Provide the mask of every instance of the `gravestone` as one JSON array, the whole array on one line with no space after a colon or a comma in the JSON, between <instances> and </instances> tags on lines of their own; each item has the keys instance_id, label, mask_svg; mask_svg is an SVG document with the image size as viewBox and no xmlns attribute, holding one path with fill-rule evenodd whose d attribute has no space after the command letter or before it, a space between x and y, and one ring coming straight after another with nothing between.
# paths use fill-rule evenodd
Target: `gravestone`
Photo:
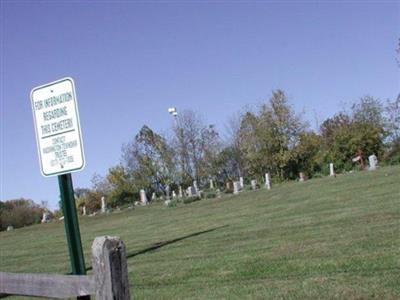
<instances>
[{"instance_id":1,"label":"gravestone","mask_svg":"<svg viewBox=\"0 0 400 300\"><path fill-rule=\"evenodd\" d=\"M221 193L220 189L217 189L216 192L216 196L217 198L221 198Z\"/></svg>"},{"instance_id":2,"label":"gravestone","mask_svg":"<svg viewBox=\"0 0 400 300\"><path fill-rule=\"evenodd\" d=\"M172 191L172 199L175 199L176 198L176 194L175 191Z\"/></svg>"},{"instance_id":3,"label":"gravestone","mask_svg":"<svg viewBox=\"0 0 400 300\"><path fill-rule=\"evenodd\" d=\"M186 193L187 197L191 197L192 195L191 190L192 192L192 187L191 186L187 188Z\"/></svg>"},{"instance_id":4,"label":"gravestone","mask_svg":"<svg viewBox=\"0 0 400 300\"><path fill-rule=\"evenodd\" d=\"M300 172L299 175L299 180L300 182L304 182L305 180L305 174L302 172Z\"/></svg>"},{"instance_id":5,"label":"gravestone","mask_svg":"<svg viewBox=\"0 0 400 300\"><path fill-rule=\"evenodd\" d=\"M238 193L239 195L240 187L240 183L239 181L235 181L233 184L233 194L237 195Z\"/></svg>"},{"instance_id":6,"label":"gravestone","mask_svg":"<svg viewBox=\"0 0 400 300\"><path fill-rule=\"evenodd\" d=\"M140 192L140 201L142 205L147 205L148 202L146 194L144 189L141 189Z\"/></svg>"},{"instance_id":7,"label":"gravestone","mask_svg":"<svg viewBox=\"0 0 400 300\"><path fill-rule=\"evenodd\" d=\"M368 157L369 161L369 170L376 170L378 162L376 155L373 154Z\"/></svg>"},{"instance_id":8,"label":"gravestone","mask_svg":"<svg viewBox=\"0 0 400 300\"><path fill-rule=\"evenodd\" d=\"M47 223L49 221L49 217L48 213L44 211L42 215L41 223Z\"/></svg>"},{"instance_id":9,"label":"gravestone","mask_svg":"<svg viewBox=\"0 0 400 300\"><path fill-rule=\"evenodd\" d=\"M211 179L209 180L210 184L210 189L214 189L214 187L213 180Z\"/></svg>"},{"instance_id":10,"label":"gravestone","mask_svg":"<svg viewBox=\"0 0 400 300\"><path fill-rule=\"evenodd\" d=\"M164 204L167 206L169 206L171 204L171 200L167 200L163 202L165 203Z\"/></svg>"},{"instance_id":11,"label":"gravestone","mask_svg":"<svg viewBox=\"0 0 400 300\"><path fill-rule=\"evenodd\" d=\"M7 226L7 231L11 231L15 229L14 228L12 225L8 225L10 226Z\"/></svg>"},{"instance_id":12,"label":"gravestone","mask_svg":"<svg viewBox=\"0 0 400 300\"><path fill-rule=\"evenodd\" d=\"M87 212L86 213L86 208L84 205L82 208L82 215L85 216L86 216Z\"/></svg>"},{"instance_id":13,"label":"gravestone","mask_svg":"<svg viewBox=\"0 0 400 300\"><path fill-rule=\"evenodd\" d=\"M183 193L182 188L183 187L179 186L179 198L182 198L183 197Z\"/></svg>"},{"instance_id":14,"label":"gravestone","mask_svg":"<svg viewBox=\"0 0 400 300\"><path fill-rule=\"evenodd\" d=\"M101 213L105 213L106 211L106 206L105 197L103 197L105 196L101 197Z\"/></svg>"},{"instance_id":15,"label":"gravestone","mask_svg":"<svg viewBox=\"0 0 400 300\"><path fill-rule=\"evenodd\" d=\"M190 186L191 196L195 196L198 195L198 189L196 189L196 188L192 186L191 188Z\"/></svg>"},{"instance_id":16,"label":"gravestone","mask_svg":"<svg viewBox=\"0 0 400 300\"><path fill-rule=\"evenodd\" d=\"M251 180L251 184L252 190L256 190L257 188L257 180Z\"/></svg>"},{"instance_id":17,"label":"gravestone","mask_svg":"<svg viewBox=\"0 0 400 300\"><path fill-rule=\"evenodd\" d=\"M166 200L169 200L170 198L170 187L171 186L167 185L165 190L166 194Z\"/></svg>"},{"instance_id":18,"label":"gravestone","mask_svg":"<svg viewBox=\"0 0 400 300\"><path fill-rule=\"evenodd\" d=\"M197 194L198 190L198 187L197 182L195 179L193 182L193 186L195 190L195 194Z\"/></svg>"},{"instance_id":19,"label":"gravestone","mask_svg":"<svg viewBox=\"0 0 400 300\"><path fill-rule=\"evenodd\" d=\"M152 194L151 200L155 200L156 199L156 195L154 191Z\"/></svg>"},{"instance_id":20,"label":"gravestone","mask_svg":"<svg viewBox=\"0 0 400 300\"><path fill-rule=\"evenodd\" d=\"M333 163L331 163L329 164L330 170L330 176L335 176L334 167Z\"/></svg>"},{"instance_id":21,"label":"gravestone","mask_svg":"<svg viewBox=\"0 0 400 300\"><path fill-rule=\"evenodd\" d=\"M270 177L269 173L266 173L265 176L265 187L269 190L271 189L270 178Z\"/></svg>"},{"instance_id":22,"label":"gravestone","mask_svg":"<svg viewBox=\"0 0 400 300\"><path fill-rule=\"evenodd\" d=\"M244 187L244 182L243 177L240 177L239 179L240 189L243 189Z\"/></svg>"}]
</instances>

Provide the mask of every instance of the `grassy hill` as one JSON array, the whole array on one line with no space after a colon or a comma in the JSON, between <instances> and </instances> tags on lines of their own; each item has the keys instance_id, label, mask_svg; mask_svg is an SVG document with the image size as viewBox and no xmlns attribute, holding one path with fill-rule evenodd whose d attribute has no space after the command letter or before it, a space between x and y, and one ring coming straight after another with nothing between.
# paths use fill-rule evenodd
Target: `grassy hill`
<instances>
[{"instance_id":1,"label":"grassy hill","mask_svg":"<svg viewBox=\"0 0 400 300\"><path fill-rule=\"evenodd\" d=\"M303 183L293 182L275 186L269 191L244 192L238 196L229 195L219 199L208 199L167 209L162 203L102 216L80 218L81 231L87 266L90 266L90 248L94 237L102 235L118 235L125 241L127 247L129 276L132 296L139 299L307 299L400 299L400 167L386 167L373 172L363 172L311 180ZM69 264L63 224L56 222L0 233L0 271L15 272L68 273Z\"/></svg>"}]
</instances>

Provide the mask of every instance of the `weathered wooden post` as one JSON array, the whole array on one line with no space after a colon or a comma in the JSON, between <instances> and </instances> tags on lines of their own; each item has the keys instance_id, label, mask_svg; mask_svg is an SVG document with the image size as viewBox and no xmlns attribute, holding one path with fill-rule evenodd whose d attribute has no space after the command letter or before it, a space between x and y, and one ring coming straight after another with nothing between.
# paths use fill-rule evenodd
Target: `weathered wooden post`
<instances>
[{"instance_id":1,"label":"weathered wooden post","mask_svg":"<svg viewBox=\"0 0 400 300\"><path fill-rule=\"evenodd\" d=\"M119 237L114 237L105 236L101 237L97 237L92 244L92 260L94 279L96 287L96 299L107 300L126 300L130 299L127 264L125 245Z\"/></svg>"}]
</instances>

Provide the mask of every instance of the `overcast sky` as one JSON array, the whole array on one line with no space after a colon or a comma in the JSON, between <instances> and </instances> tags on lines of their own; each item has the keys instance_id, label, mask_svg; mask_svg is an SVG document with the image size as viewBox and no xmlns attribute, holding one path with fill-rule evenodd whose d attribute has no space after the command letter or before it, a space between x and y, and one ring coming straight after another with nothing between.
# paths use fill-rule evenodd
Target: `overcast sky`
<instances>
[{"instance_id":1,"label":"overcast sky","mask_svg":"<svg viewBox=\"0 0 400 300\"><path fill-rule=\"evenodd\" d=\"M178 110L191 109L201 113L208 123L215 124L222 133L229 117L247 104L254 105L268 99L273 89L282 88L297 111L305 110L305 116L313 126L316 120L322 121L342 108L343 102L351 102L366 94L385 100L395 98L399 92L400 70L396 62L396 49L400 35L400 1L347 1L318 3L313 1L295 2L240 2L232 1L204 2L168 1L147 3L123 1L1 1L1 200L23 197L47 202L56 209L59 196L57 178L44 178L40 174L29 94L33 87L68 76L75 80L86 159L86 169L73 175L74 187L90 187L90 180L95 172L104 175L109 167L119 163L122 144L131 140L144 123L157 131L167 132L172 120L166 109L175 105Z\"/></svg>"}]
</instances>

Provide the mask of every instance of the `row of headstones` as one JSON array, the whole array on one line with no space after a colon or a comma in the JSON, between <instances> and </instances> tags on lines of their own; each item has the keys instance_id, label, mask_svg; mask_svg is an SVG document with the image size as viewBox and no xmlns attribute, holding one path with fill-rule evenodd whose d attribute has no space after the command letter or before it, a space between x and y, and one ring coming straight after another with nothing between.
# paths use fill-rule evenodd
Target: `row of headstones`
<instances>
[{"instance_id":1,"label":"row of headstones","mask_svg":"<svg viewBox=\"0 0 400 300\"><path fill-rule=\"evenodd\" d=\"M239 194L242 189L243 191L244 187L244 181L242 176L241 178L240 176L239 181L235 181L233 182L233 194ZM266 173L265 176L265 188L269 190L271 187L270 177L269 173ZM258 186L257 184L257 180L253 179L252 181L251 179L251 186L252 190L256 190ZM227 184L227 189L230 190L232 189L231 187L231 183L229 181Z\"/></svg>"},{"instance_id":2,"label":"row of headstones","mask_svg":"<svg viewBox=\"0 0 400 300\"><path fill-rule=\"evenodd\" d=\"M193 185L188 187L184 193L180 185L178 195L177 195L175 191L172 191L172 199L178 198L183 198L184 194L187 197L202 196L202 191L198 189L197 181L193 181ZM244 182L243 177L239 177L239 181L233 181L233 193L238 194L244 187ZM145 190L143 188L140 192L140 202L136 202L136 205L147 205L148 201ZM378 162L377 158L374 154L369 157L369 170L375 170L377 166ZM271 189L270 175L267 172L265 175L265 186L267 190ZM106 213L107 209L105 197L101 197L101 213ZM43 214L41 222L43 223L48 222L49 218L47 212L43 212ZM330 163L329 166L330 172L330 176L336 176L333 163ZM252 190L257 190L257 180L253 179L251 182L251 186ZM170 189L167 185L166 192L166 201L170 201ZM299 181L302 182L306 180L306 178L303 172L300 172L299 177ZM210 189L214 189L214 184L212 179L210 179ZM82 214L86 216L86 208L84 205L82 209ZM231 182L227 182L227 189L232 189ZM154 192L152 195L152 200L156 199L156 195ZM217 188L217 193L220 198L220 192Z\"/></svg>"}]
</instances>

